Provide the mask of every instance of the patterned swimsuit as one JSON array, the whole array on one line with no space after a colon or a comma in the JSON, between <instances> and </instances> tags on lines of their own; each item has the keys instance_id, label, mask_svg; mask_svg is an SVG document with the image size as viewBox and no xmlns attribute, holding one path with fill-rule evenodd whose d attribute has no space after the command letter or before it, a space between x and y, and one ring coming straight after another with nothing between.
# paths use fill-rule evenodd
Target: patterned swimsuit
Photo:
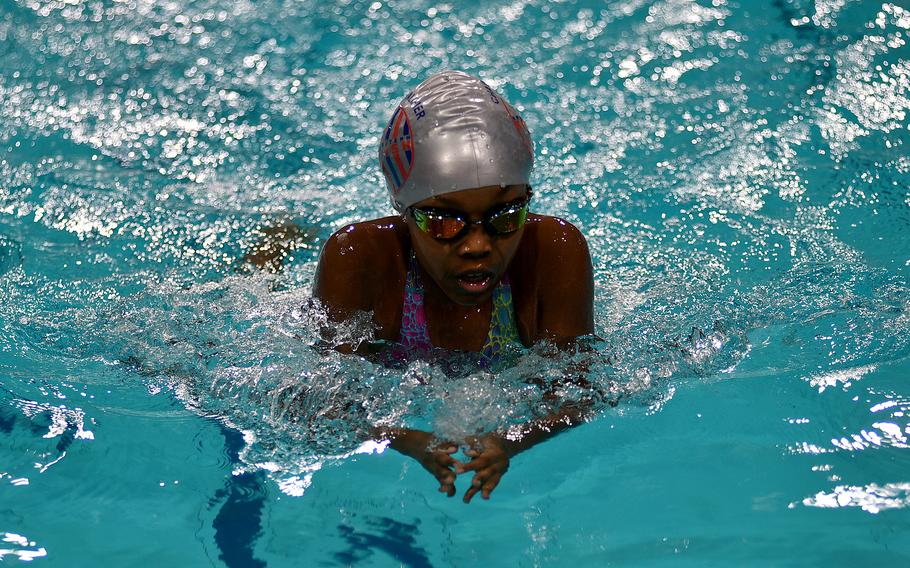
<instances>
[{"instance_id":1,"label":"patterned swimsuit","mask_svg":"<svg viewBox=\"0 0 910 568\"><path fill-rule=\"evenodd\" d=\"M424 305L424 288L419 275L416 256L412 253L410 259L403 299L403 311L399 343L409 352L430 352L433 346L428 333L426 315ZM521 343L516 325L510 283L506 274L493 290L490 326L486 341L480 352L481 356L480 365L487 369L498 360L505 346L511 343Z\"/></svg>"}]
</instances>

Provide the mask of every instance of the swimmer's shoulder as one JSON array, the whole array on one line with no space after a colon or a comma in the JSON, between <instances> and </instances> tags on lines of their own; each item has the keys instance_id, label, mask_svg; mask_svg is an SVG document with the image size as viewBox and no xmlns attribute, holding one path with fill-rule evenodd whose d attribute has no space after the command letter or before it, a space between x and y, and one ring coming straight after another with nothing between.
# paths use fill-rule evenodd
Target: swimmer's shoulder
<instances>
[{"instance_id":1,"label":"swimmer's shoulder","mask_svg":"<svg viewBox=\"0 0 910 568\"><path fill-rule=\"evenodd\" d=\"M368 268L372 264L387 264L389 255L404 254L407 242L407 228L400 216L390 216L378 219L349 224L339 229L329 238L324 246L320 260L336 260L343 264L348 264L353 267Z\"/></svg>"},{"instance_id":2,"label":"swimmer's shoulder","mask_svg":"<svg viewBox=\"0 0 910 568\"><path fill-rule=\"evenodd\" d=\"M533 341L544 338L560 342L593 332L593 270L587 241L583 234L575 225L561 218L544 215L530 214L522 240L524 264L523 277L533 279L534 315L529 335L533 337Z\"/></svg>"},{"instance_id":3,"label":"swimmer's shoulder","mask_svg":"<svg viewBox=\"0 0 910 568\"><path fill-rule=\"evenodd\" d=\"M570 222L558 217L536 214L529 214L523 239L523 243L532 247L537 255L543 255L542 260L549 262L571 259L590 262L589 252L586 238L578 228Z\"/></svg>"},{"instance_id":4,"label":"swimmer's shoulder","mask_svg":"<svg viewBox=\"0 0 910 568\"><path fill-rule=\"evenodd\" d=\"M338 317L347 317L355 310L372 311L377 310L387 289L401 288L407 269L407 229L400 216L392 216L350 224L339 229L326 241L319 258L313 294L334 309Z\"/></svg>"}]
</instances>

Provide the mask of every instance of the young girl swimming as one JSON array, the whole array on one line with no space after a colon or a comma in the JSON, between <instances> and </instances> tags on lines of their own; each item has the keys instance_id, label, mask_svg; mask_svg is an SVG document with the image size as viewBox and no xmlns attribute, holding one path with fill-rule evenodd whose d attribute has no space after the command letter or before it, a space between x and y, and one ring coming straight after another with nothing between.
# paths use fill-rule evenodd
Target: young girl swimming
<instances>
[{"instance_id":1,"label":"young girl swimming","mask_svg":"<svg viewBox=\"0 0 910 568\"><path fill-rule=\"evenodd\" d=\"M504 345L513 342L529 346L543 339L564 347L580 336L593 333L593 291L592 268L586 240L573 225L559 218L530 213L533 145L524 120L502 96L479 79L462 72L448 71L429 77L406 96L396 108L380 142L379 159L396 215L346 226L332 235L325 245L318 263L314 292L336 322L345 320L359 311L372 313L377 339L390 341L415 354L436 348L478 352L481 364L493 362ZM508 433L494 432L466 441L471 447L467 464L455 459L456 441L437 441L432 433L407 429L385 430L377 433L390 440L393 448L419 461L440 483L439 491L454 495L456 474L473 471L474 477L463 498L466 503L478 492L487 499L508 467L511 456L571 425L579 418L576 412L564 411Z\"/></svg>"}]
</instances>

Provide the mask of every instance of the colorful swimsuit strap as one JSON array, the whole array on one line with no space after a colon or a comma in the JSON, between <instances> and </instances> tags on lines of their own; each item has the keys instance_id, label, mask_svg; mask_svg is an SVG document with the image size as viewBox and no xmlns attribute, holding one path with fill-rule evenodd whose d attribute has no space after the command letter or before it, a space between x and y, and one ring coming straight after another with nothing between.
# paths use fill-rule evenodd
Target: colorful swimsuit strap
<instances>
[{"instance_id":1,"label":"colorful swimsuit strap","mask_svg":"<svg viewBox=\"0 0 910 568\"><path fill-rule=\"evenodd\" d=\"M416 257L412 251L410 258L404 293L402 318L399 343L409 350L428 351L433 348L428 333L426 316L424 306L424 290L418 274Z\"/></svg>"},{"instance_id":2,"label":"colorful swimsuit strap","mask_svg":"<svg viewBox=\"0 0 910 568\"><path fill-rule=\"evenodd\" d=\"M424 289L419 276L416 256L411 252L404 293L400 338L399 342L408 349L428 351L433 347L429 337L424 302ZM510 284L506 274L493 291L489 333L481 352L481 362L487 364L495 362L505 345L520 341L516 324Z\"/></svg>"}]
</instances>

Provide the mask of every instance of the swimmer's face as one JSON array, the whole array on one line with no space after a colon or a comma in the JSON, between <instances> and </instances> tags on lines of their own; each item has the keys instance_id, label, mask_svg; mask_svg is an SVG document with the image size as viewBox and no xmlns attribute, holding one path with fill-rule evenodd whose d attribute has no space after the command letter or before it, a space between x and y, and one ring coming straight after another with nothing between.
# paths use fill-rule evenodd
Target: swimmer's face
<instances>
[{"instance_id":1,"label":"swimmer's face","mask_svg":"<svg viewBox=\"0 0 910 568\"><path fill-rule=\"evenodd\" d=\"M516 252L524 231L523 227L511 233L499 235L491 234L483 224L474 224L456 238L449 240L439 240L419 228L410 210L405 216L416 256L421 265L450 300L461 305L476 305L487 301L496 285L502 277ZM464 190L429 198L414 205L418 209L442 210L462 215L471 221L479 221L487 214L523 199L528 195L528 187L523 184L503 187L493 186Z\"/></svg>"}]
</instances>

